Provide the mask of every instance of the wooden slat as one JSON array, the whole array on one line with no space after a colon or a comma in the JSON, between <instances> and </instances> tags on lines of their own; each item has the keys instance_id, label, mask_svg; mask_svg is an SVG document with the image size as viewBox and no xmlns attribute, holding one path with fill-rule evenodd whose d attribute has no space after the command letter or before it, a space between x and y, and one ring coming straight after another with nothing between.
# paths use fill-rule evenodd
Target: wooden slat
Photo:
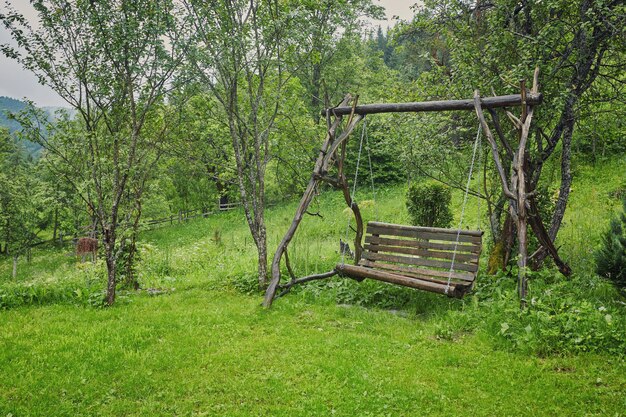
<instances>
[{"instance_id":1,"label":"wooden slat","mask_svg":"<svg viewBox=\"0 0 626 417\"><path fill-rule=\"evenodd\" d=\"M401 256L368 252L363 253L363 258L375 261L385 261L389 262L437 268L449 269L451 266L451 262L420 258ZM461 271L476 272L478 269L478 265L471 264L457 263L455 261L454 268L455 271Z\"/></svg>"},{"instance_id":2,"label":"wooden slat","mask_svg":"<svg viewBox=\"0 0 626 417\"><path fill-rule=\"evenodd\" d=\"M456 234L423 232L418 230L395 229L384 227L372 226L368 226L367 233L372 234L391 236L398 236L418 239L433 240L451 242L455 242L457 237ZM469 242L478 244L482 242L482 236L471 236L462 234L458 236L458 242Z\"/></svg>"},{"instance_id":3,"label":"wooden slat","mask_svg":"<svg viewBox=\"0 0 626 417\"><path fill-rule=\"evenodd\" d=\"M373 252L385 252L395 254L406 254L429 258L452 260L454 257L455 263L478 263L478 256L473 254L466 254L450 252L446 252L404 247L396 247L384 245L366 244L364 248Z\"/></svg>"},{"instance_id":4,"label":"wooden slat","mask_svg":"<svg viewBox=\"0 0 626 417\"><path fill-rule=\"evenodd\" d=\"M402 273L403 274L420 274L423 276L440 278L447 281L450 271L438 271L440 270L412 267L403 265L389 264L382 262L377 262L362 258L358 265L379 269L386 269ZM473 282L476 278L476 274L471 272L454 272L449 276L453 279L469 282Z\"/></svg>"},{"instance_id":5,"label":"wooden slat","mask_svg":"<svg viewBox=\"0 0 626 417\"><path fill-rule=\"evenodd\" d=\"M482 231L459 230L400 225L376 222L368 222L365 249L358 266L337 265L337 270L342 274L358 280L369 278L438 293L444 293L450 279L450 291L448 295L461 297L470 290L477 274L480 254L482 247ZM454 257L454 271L450 273L451 262Z\"/></svg>"},{"instance_id":6,"label":"wooden slat","mask_svg":"<svg viewBox=\"0 0 626 417\"><path fill-rule=\"evenodd\" d=\"M456 237L458 229L443 228L416 226L405 225L370 221L368 223L368 227L370 226L393 229L398 230L409 230L413 231L440 234L452 234ZM462 235L481 237L484 232L479 230L475 230L461 229L459 234Z\"/></svg>"},{"instance_id":7,"label":"wooden slat","mask_svg":"<svg viewBox=\"0 0 626 417\"><path fill-rule=\"evenodd\" d=\"M383 238L374 235L370 236L368 235L365 239L366 243L405 247L425 249L432 249L448 251L453 251L456 249L457 253L462 252L468 252L476 254L479 254L481 250L481 246L476 244L467 244L459 242L459 243L455 248L455 243L441 243L412 239L405 239Z\"/></svg>"},{"instance_id":8,"label":"wooden slat","mask_svg":"<svg viewBox=\"0 0 626 417\"><path fill-rule=\"evenodd\" d=\"M400 285L419 289L442 294L445 294L447 285L426 280L415 279L392 273L359 266L347 265L338 264L335 269L341 274L357 279L362 278L367 278L374 279ZM448 291L448 296L461 298L469 289L469 286L460 286L451 284Z\"/></svg>"},{"instance_id":9,"label":"wooden slat","mask_svg":"<svg viewBox=\"0 0 626 417\"><path fill-rule=\"evenodd\" d=\"M363 258L359 263L359 265L376 269L389 270L404 275L418 278L431 280L435 282L447 282L449 273L449 271L433 270L422 268L413 268L401 265L393 264L389 264L381 262L373 262ZM472 273L452 272L451 277L452 282L456 282L460 281L466 283L472 283L475 279L475 274Z\"/></svg>"}]
</instances>

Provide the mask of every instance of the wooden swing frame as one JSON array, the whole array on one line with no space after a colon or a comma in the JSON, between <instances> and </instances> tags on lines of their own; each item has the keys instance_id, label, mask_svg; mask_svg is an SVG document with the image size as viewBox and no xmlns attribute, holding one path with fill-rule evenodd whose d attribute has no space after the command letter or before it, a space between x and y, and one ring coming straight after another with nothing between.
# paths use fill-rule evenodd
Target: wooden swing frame
<instances>
[{"instance_id":1,"label":"wooden swing frame","mask_svg":"<svg viewBox=\"0 0 626 417\"><path fill-rule=\"evenodd\" d=\"M358 266L363 254L363 242L364 229L362 216L358 204L352 198L344 170L347 140L358 124L369 114L404 112L438 112L443 111L474 110L490 146L503 191L509 202L509 212L516 225L519 250L518 265L519 269L518 291L523 308L527 292L527 270L528 254L527 225L531 226L540 243L548 252L561 272L568 277L571 273L569 266L560 259L557 250L544 227L537 208L534 190L527 190L527 148L534 107L542 102L542 96L538 89L538 68L534 73L532 89L527 90L524 79L520 83L520 94L481 98L478 90L475 91L473 99L381 104L358 105L358 96L354 97L348 94L337 107L327 109L322 112L327 122L327 134L319 153L312 175L289 228L277 248L271 266L272 276L263 301L264 307L270 307L274 299L289 291L293 286L315 280L328 278L341 273L340 266L328 272L297 278L289 262L288 246L314 197L320 184L326 183L342 191L346 203L352 210L356 223L354 246L354 264ZM505 137L494 109L503 108L519 135L518 147L515 151ZM503 168L497 143L484 117L483 108L489 112L501 145L511 162L512 169L509 177ZM280 264L283 258L291 280L282 286ZM505 108L521 105L521 116L516 117ZM333 166L337 168L337 177L329 177L329 171ZM359 280L366 277L351 276L348 272L345 276ZM347 120L342 130L338 133L345 115ZM467 291L464 287L461 296Z\"/></svg>"}]
</instances>

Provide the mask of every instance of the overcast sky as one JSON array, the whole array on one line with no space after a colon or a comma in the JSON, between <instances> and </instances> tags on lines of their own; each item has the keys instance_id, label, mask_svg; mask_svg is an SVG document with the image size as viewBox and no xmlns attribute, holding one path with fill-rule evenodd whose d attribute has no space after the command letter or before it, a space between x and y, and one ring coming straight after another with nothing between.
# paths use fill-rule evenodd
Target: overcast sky
<instances>
[{"instance_id":1,"label":"overcast sky","mask_svg":"<svg viewBox=\"0 0 626 417\"><path fill-rule=\"evenodd\" d=\"M19 99L26 98L33 100L38 106L66 106L65 102L49 88L39 84L35 76L28 72L23 70L15 61L11 60L0 54L0 96L6 96ZM397 15L400 19L409 20L412 16L412 12L410 8L415 2L414 0L375 0L375 2L385 7L387 12L387 22L382 21L377 23L384 27L391 25L393 17ZM15 5L17 9L24 13L29 17L34 16L28 0L11 0L11 3ZM9 34L3 27L0 27L0 45L11 41ZM7 9L3 1L0 5L0 13Z\"/></svg>"}]
</instances>

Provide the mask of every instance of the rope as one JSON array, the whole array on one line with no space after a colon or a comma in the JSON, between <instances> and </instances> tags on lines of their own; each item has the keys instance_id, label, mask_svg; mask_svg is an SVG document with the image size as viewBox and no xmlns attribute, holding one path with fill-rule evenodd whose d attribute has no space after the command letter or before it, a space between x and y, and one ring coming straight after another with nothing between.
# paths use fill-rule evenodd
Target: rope
<instances>
[{"instance_id":1,"label":"rope","mask_svg":"<svg viewBox=\"0 0 626 417\"><path fill-rule=\"evenodd\" d=\"M359 168L362 151L364 136L365 136L366 128L367 121L364 121L360 141L354 180L353 184L353 188L352 192L350 196L350 207L352 210L352 205L354 201L354 196L356 192ZM346 245L342 248L341 265L344 266L345 255L347 244L350 222L352 217L349 217L347 223L345 235Z\"/></svg>"},{"instance_id":2,"label":"rope","mask_svg":"<svg viewBox=\"0 0 626 417\"><path fill-rule=\"evenodd\" d=\"M457 230L457 234L450 268L446 287L444 292L447 296L450 288L452 274L454 271L454 266L461 230L462 225L468 196L469 192L469 188L475 162L477 150L480 138L481 126L479 125L474 145L471 164L467 181L460 219L459 224Z\"/></svg>"}]
</instances>

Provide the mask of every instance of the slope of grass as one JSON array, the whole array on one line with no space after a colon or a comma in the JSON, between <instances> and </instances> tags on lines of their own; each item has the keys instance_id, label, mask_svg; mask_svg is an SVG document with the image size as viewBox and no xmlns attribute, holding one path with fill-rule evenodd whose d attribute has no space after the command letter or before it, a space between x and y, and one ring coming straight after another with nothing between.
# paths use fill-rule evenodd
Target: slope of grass
<instances>
[{"instance_id":1,"label":"slope of grass","mask_svg":"<svg viewBox=\"0 0 626 417\"><path fill-rule=\"evenodd\" d=\"M122 292L116 306L107 310L88 307L100 298L105 278L104 264L76 264L68 248L36 250L31 264L21 263L16 282L10 282L10 260L0 260L0 306L15 308L0 311L0 415L513 415L625 415L626 365L622 349L626 314L610 285L588 274L590 251L618 202L607 194L621 179L625 162L617 159L592 170L580 167L560 241L565 255L580 272L571 282L547 271L531 278L531 309L519 314L511 275L481 276L476 294L461 301L366 280L361 284L339 278L313 283L281 299L268 311L261 309L256 287L256 251L241 212L235 211L147 232L142 237L139 271L142 288L162 290L160 296ZM339 261L339 237L345 240L350 216L339 193L324 193L310 209L323 215L305 219L290 249L290 258L298 275L329 270ZM407 223L403 186L378 191L375 202L366 190L358 195L365 219ZM290 223L296 202L267 210L268 246L272 252ZM470 199L465 224L473 228L478 204ZM462 197L458 192L453 199L457 220ZM592 350L600 353L570 354ZM42 306L16 307L24 303Z\"/></svg>"}]
</instances>

